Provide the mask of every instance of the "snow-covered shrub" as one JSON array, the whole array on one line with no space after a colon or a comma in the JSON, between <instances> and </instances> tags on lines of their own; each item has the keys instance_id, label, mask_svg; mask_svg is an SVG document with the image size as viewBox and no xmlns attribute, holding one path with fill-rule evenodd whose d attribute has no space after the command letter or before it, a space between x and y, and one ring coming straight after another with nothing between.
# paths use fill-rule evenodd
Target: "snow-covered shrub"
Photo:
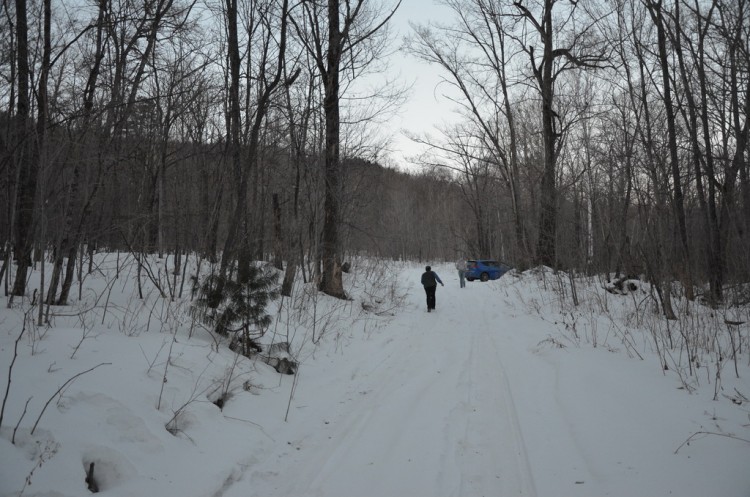
<instances>
[{"instance_id":1,"label":"snow-covered shrub","mask_svg":"<svg viewBox=\"0 0 750 497\"><path fill-rule=\"evenodd\" d=\"M403 266L397 263L390 263L386 260L361 257L354 259L351 277L347 279L348 289L349 294L354 296L354 300L360 300L360 306L363 312L379 315L392 315L404 305L406 294L399 284L398 273L403 270Z\"/></svg>"}]
</instances>

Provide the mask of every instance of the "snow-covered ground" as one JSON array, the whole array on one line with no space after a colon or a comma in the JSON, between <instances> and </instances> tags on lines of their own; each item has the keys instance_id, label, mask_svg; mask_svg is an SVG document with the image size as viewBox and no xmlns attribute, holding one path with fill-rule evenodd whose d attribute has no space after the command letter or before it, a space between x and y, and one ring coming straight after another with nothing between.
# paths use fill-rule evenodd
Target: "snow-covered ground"
<instances>
[{"instance_id":1,"label":"snow-covered ground","mask_svg":"<svg viewBox=\"0 0 750 497\"><path fill-rule=\"evenodd\" d=\"M596 285L579 285L580 308L574 308L558 279L548 273L509 274L493 283L471 282L462 290L450 265L434 267L445 283L437 292L437 312L427 314L418 265L357 263L346 284L354 300L342 303L300 286L295 301L275 301L270 309L276 318L264 340L289 341L300 365L297 376L279 374L264 363L237 356L189 319L185 302L162 299L145 280L145 300L138 300L132 267L125 265L117 280L111 278L114 254L100 259L101 273L87 277L83 300L73 307L55 308L52 328L32 327L30 314L11 370L15 343L22 328L24 304L0 311L0 395L12 374L0 435L0 496L86 496L85 470L94 462L94 476L104 496L269 497L612 496L750 496L750 405L741 398L750 396L747 323L738 327L744 341L736 379L734 361L725 357L718 391L714 369L701 366L695 376L681 379L673 367L664 372L642 322L628 322L628 306L639 306L643 320L659 318L644 305L645 297L612 296ZM228 393L223 411L211 402ZM595 313L593 303L609 310L606 317Z\"/></svg>"}]
</instances>

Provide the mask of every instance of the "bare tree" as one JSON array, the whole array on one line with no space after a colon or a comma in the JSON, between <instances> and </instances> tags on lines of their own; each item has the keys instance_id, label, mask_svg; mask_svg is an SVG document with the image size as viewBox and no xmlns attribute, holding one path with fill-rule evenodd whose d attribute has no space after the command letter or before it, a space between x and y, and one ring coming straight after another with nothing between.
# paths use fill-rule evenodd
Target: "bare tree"
<instances>
[{"instance_id":1,"label":"bare tree","mask_svg":"<svg viewBox=\"0 0 750 497\"><path fill-rule=\"evenodd\" d=\"M309 184L310 164L315 161L311 156L316 148L314 144L319 141L316 134L317 87L315 73L307 52L303 50L298 58L298 67L294 74L285 73L285 79L298 81L297 85L285 84L284 106L289 144L288 156L290 169L289 173L293 178L291 185L291 191L286 193L286 236L282 245L283 258L287 261L280 295L288 297L292 295L292 289L297 271L301 266L304 270L303 259L304 245L303 210L313 219L317 217L317 208L303 209L302 196L305 192L305 185Z\"/></svg>"},{"instance_id":2,"label":"bare tree","mask_svg":"<svg viewBox=\"0 0 750 497\"><path fill-rule=\"evenodd\" d=\"M750 150L750 82L747 77L750 67L750 31L748 24L750 5L746 0L728 4L717 3L719 21L714 31L714 37L719 39L724 49L723 57L715 57L711 66L703 69L706 73L717 67L724 68L721 86L712 90L712 107L721 108L728 92L729 103L728 116L724 117L729 124L726 138L722 139L718 163L724 165L723 170L716 175L724 178L723 184L719 183L719 191L721 195L718 250L721 275L726 271L730 259L729 250L733 232L740 234L732 259L739 258L734 254L745 247L750 236L750 180L748 176L748 154ZM707 26L711 24L710 9L706 15L700 16L697 4L694 10ZM707 129L707 112L703 114L704 141L711 136ZM746 277L750 272L746 265L741 274ZM702 79L707 86L708 74L702 74ZM737 205L739 194L744 202L741 207ZM709 176L708 181L717 182L714 176ZM715 172L709 169L708 174Z\"/></svg>"},{"instance_id":3,"label":"bare tree","mask_svg":"<svg viewBox=\"0 0 750 497\"><path fill-rule=\"evenodd\" d=\"M446 4L455 14L456 21L451 25L416 26L414 35L408 42L409 52L424 60L440 66L448 75L445 81L457 90L462 100L457 101L466 117L478 128L479 139L482 143L481 151L475 153L475 158L495 164L508 190L512 209L515 234L515 258L520 261L530 254L521 197L520 166L513 96L513 83L506 68L512 63L513 58L507 47L509 26L509 21L498 4L484 0L446 0ZM518 93L515 98L519 100L523 97Z\"/></svg>"},{"instance_id":4,"label":"bare tree","mask_svg":"<svg viewBox=\"0 0 750 497\"><path fill-rule=\"evenodd\" d=\"M253 77L257 82L257 99L254 103L254 115L247 119L246 125L248 130L246 167L242 162L241 133L243 128L240 109L240 78L241 64L238 28L237 0L226 0L226 25L228 36L228 49L230 77L229 95L228 140L236 185L235 203L222 256L221 274L226 275L230 264L239 254L241 259L240 264L249 264L249 241L246 234L242 235L240 228L247 223L247 206L248 186L252 172L249 168L258 168L259 148L262 128L274 95L282 82L286 52L288 15L288 0L283 0L278 13L278 25L273 20L273 9L257 12L258 17L251 17L259 26L250 25L248 31L248 40L257 41L261 47L257 72ZM256 32L261 37L257 40L252 40ZM278 43L274 53L273 45ZM278 37L275 29L279 30Z\"/></svg>"},{"instance_id":5,"label":"bare tree","mask_svg":"<svg viewBox=\"0 0 750 497\"><path fill-rule=\"evenodd\" d=\"M541 97L541 116L544 144L544 169L541 180L539 230L536 254L537 263L552 266L556 265L557 197L556 178L558 173L556 165L561 135L560 117L555 108L555 85L561 73L574 69L593 69L603 67L608 61L607 47L594 33L598 19L584 16L583 27L578 29L578 23L573 21L576 17L576 11L583 11L578 2L563 5L557 0L543 0L535 4L536 10L523 1L519 0L512 3L519 13L517 19L536 35L536 45L531 34L518 38L521 48L527 55L536 89ZM553 13L559 4L559 12Z\"/></svg>"},{"instance_id":6,"label":"bare tree","mask_svg":"<svg viewBox=\"0 0 750 497\"><path fill-rule=\"evenodd\" d=\"M34 205L37 184L38 170L36 160L38 152L30 114L30 75L27 6L26 0L16 0L16 45L18 90L17 94L15 160L18 169L14 231L14 251L17 261L17 270L12 292L15 296L23 296L26 289L27 272L31 262L31 251L33 235Z\"/></svg>"},{"instance_id":7,"label":"bare tree","mask_svg":"<svg viewBox=\"0 0 750 497\"><path fill-rule=\"evenodd\" d=\"M306 0L301 5L303 12L301 19L293 21L300 37L313 58L323 82L324 90L323 108L325 116L325 193L322 241L322 275L320 283L320 290L332 296L346 298L343 286L341 267L340 227L341 215L341 180L342 172L340 158L340 102L341 90L340 86L341 70L346 58L358 58L357 50L383 28L396 10L398 5L379 22L369 20L365 0L328 0L326 15L322 13L317 2ZM327 31L323 23L327 21Z\"/></svg>"},{"instance_id":8,"label":"bare tree","mask_svg":"<svg viewBox=\"0 0 750 497\"><path fill-rule=\"evenodd\" d=\"M82 97L82 111L78 125L74 132L77 139L77 153L73 157L73 169L71 179L67 187L67 204L64 226L59 239L54 241L54 264L46 301L48 305L55 304L66 305L72 284L76 257L83 235L87 218L91 211L91 202L96 192L96 188L87 196L83 196L81 190L82 162L79 157L90 152L89 144L92 124L95 117L94 102L101 72L101 65L105 55L104 48L106 42L105 19L107 12L107 0L99 0L97 18L95 25L95 43L91 65L87 75ZM68 262L60 296L56 299L56 292L62 276L62 267L65 256ZM102 169L101 164L96 173L101 174Z\"/></svg>"},{"instance_id":9,"label":"bare tree","mask_svg":"<svg viewBox=\"0 0 750 497\"><path fill-rule=\"evenodd\" d=\"M677 141L676 118L672 94L672 84L670 70L670 63L667 50L667 29L661 1L646 0L645 4L657 30L657 42L658 54L661 70L661 83L663 94L663 102L665 107L672 178L673 200L684 259L687 279L685 286L687 292L692 298L692 279L690 275L690 253L688 240L680 160Z\"/></svg>"}]
</instances>

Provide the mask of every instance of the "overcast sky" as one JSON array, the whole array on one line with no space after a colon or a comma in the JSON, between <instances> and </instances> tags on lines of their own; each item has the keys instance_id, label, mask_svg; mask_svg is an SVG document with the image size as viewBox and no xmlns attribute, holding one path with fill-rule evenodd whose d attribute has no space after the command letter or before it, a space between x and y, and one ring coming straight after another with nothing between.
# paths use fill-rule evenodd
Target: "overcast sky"
<instances>
[{"instance_id":1,"label":"overcast sky","mask_svg":"<svg viewBox=\"0 0 750 497\"><path fill-rule=\"evenodd\" d=\"M391 156L392 161L401 166L408 166L408 157L419 153L419 147L398 130L407 130L413 133L434 132L434 126L452 118L452 105L440 96L441 89L437 87L440 80L438 69L402 52L398 52L393 55L390 66L391 70L406 82L413 85L407 100L401 108L399 114L390 121L388 128L395 133L392 144L393 152ZM422 24L445 17L446 8L437 5L431 0L403 0L392 21L392 29L394 36L394 44L400 47L402 38L411 32L409 22Z\"/></svg>"}]
</instances>

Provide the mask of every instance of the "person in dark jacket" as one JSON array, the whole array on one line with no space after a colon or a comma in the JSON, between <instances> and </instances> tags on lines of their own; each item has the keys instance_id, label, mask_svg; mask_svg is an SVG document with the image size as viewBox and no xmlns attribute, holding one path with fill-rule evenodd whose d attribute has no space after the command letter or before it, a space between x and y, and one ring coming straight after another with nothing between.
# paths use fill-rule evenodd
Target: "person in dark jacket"
<instances>
[{"instance_id":1,"label":"person in dark jacket","mask_svg":"<svg viewBox=\"0 0 750 497\"><path fill-rule=\"evenodd\" d=\"M444 287L444 285L437 274L433 271L432 271L430 266L426 266L425 271L422 275L421 282L424 287L426 294L427 306L428 312L435 309L436 297L435 298L437 283Z\"/></svg>"}]
</instances>

